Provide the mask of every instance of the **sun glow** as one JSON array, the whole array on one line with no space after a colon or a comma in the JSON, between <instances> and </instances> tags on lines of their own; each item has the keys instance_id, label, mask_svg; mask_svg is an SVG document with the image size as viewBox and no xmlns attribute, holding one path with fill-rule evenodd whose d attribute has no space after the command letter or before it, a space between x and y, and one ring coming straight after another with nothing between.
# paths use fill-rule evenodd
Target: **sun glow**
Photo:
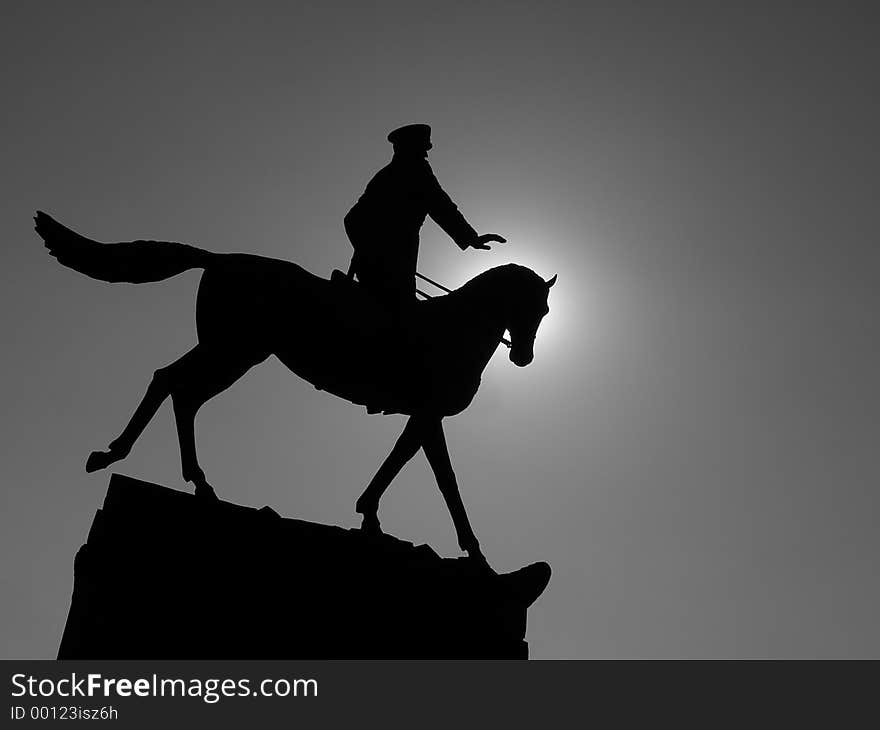
<instances>
[{"instance_id":1,"label":"sun glow","mask_svg":"<svg viewBox=\"0 0 880 730\"><path fill-rule=\"evenodd\" d=\"M535 346L535 360L558 356L572 335L572 328L582 328L583 323L578 313L583 311L579 302L582 293L578 291L574 276L567 277L564 264L531 248L527 250L519 246L514 250L505 250L505 246L501 245L491 252L474 252L464 256L445 257L435 273L428 270L429 261L419 267L422 273L451 288L456 288L488 269L508 263L515 263L529 268L546 280L558 273L557 283L550 289L548 299L549 313L545 316L538 331ZM423 288L430 293L437 293L429 286L419 281L419 288ZM502 347L505 360L509 351Z\"/></svg>"}]
</instances>

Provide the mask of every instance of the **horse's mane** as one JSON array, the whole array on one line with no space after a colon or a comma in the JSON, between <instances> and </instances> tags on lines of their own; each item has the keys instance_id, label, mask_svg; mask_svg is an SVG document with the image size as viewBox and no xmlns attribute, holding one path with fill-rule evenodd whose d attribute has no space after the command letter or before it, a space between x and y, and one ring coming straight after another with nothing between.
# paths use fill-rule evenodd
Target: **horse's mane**
<instances>
[{"instance_id":1,"label":"horse's mane","mask_svg":"<svg viewBox=\"0 0 880 730\"><path fill-rule=\"evenodd\" d=\"M460 294L464 297L496 297L503 290L515 287L521 282L526 286L543 285L544 281L539 275L527 267L513 263L509 263L488 269L474 277L453 292L453 294Z\"/></svg>"}]
</instances>

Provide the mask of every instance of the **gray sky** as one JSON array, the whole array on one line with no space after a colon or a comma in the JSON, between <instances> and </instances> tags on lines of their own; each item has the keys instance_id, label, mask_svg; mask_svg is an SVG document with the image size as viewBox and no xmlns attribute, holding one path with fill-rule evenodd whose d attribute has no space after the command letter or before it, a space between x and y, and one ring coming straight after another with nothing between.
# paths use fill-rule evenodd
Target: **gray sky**
<instances>
[{"instance_id":1,"label":"gray sky","mask_svg":"<svg viewBox=\"0 0 880 730\"><path fill-rule=\"evenodd\" d=\"M341 218L391 152L384 135L399 124L424 121L434 125L432 164L441 182L476 228L509 237L507 247L462 253L429 221L423 229L420 270L454 286L487 267L514 260L559 278L532 366L518 370L497 353L470 410L446 422L448 438L466 505L489 560L501 571L546 559L555 571L547 592L530 611L528 638L535 658L864 657L880 655L877 514L880 349L877 314L878 59L876 18L853 3L814 6L606 3L349 3L128 4L21 3L5 9L0 50L3 109L0 214L5 260L0 312L4 342L0 637L3 657L54 657L68 608L74 556L105 493L108 474L85 475L85 457L119 434L155 370L193 346L197 272L143 287L103 284L62 268L46 254L30 225L37 207L97 240L166 239L290 259L324 276L349 262ZM272 360L203 408L196 427L202 465L222 498L316 521L355 526L354 501L404 425L402 418L376 416L311 388ZM383 528L449 556L458 554L452 524L422 456L392 484L381 513ZM118 471L183 489L171 412L166 404Z\"/></svg>"}]
</instances>

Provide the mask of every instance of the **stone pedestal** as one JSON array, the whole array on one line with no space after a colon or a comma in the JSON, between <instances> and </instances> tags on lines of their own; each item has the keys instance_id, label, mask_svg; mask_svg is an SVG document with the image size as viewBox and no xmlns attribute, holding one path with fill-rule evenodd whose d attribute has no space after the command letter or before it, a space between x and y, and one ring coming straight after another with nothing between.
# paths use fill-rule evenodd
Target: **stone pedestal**
<instances>
[{"instance_id":1,"label":"stone pedestal","mask_svg":"<svg viewBox=\"0 0 880 730\"><path fill-rule=\"evenodd\" d=\"M512 573L490 577L475 570L466 559L442 559L427 545L416 546L390 536L368 537L355 530L283 518L269 508L256 509L223 502L206 503L190 494L113 474L103 507L97 511L87 540L75 557L73 598L57 658L166 659L495 658L527 658L526 611L546 587L550 574L549 564L537 563Z\"/></svg>"}]
</instances>

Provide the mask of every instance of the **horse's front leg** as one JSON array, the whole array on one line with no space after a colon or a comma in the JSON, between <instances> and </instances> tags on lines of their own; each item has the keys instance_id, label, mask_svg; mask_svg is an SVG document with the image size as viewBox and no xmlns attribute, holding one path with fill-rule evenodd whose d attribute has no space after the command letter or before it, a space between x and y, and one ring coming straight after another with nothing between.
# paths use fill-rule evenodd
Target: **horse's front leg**
<instances>
[{"instance_id":1,"label":"horse's front leg","mask_svg":"<svg viewBox=\"0 0 880 730\"><path fill-rule=\"evenodd\" d=\"M427 420L422 423L422 443L425 453L446 503L456 530L459 545L481 568L494 573L482 553L477 539L470 524L460 493L455 474L451 463L441 418Z\"/></svg>"},{"instance_id":2,"label":"horse's front leg","mask_svg":"<svg viewBox=\"0 0 880 730\"><path fill-rule=\"evenodd\" d=\"M377 514L380 500L384 492L403 467L416 453L421 445L421 430L417 417L410 417L404 429L392 450L357 501L355 508L356 512L363 515L362 531L379 534L381 530Z\"/></svg>"}]
</instances>

